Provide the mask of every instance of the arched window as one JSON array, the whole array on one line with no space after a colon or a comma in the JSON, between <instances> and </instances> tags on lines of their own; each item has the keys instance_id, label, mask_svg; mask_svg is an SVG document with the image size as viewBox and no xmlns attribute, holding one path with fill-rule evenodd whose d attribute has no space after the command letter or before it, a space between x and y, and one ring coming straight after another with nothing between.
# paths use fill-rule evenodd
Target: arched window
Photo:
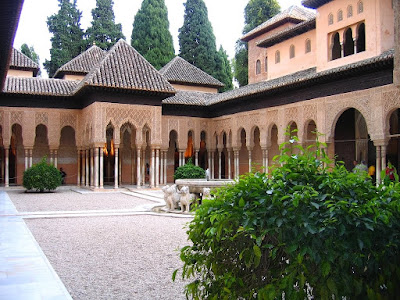
<instances>
[{"instance_id":1,"label":"arched window","mask_svg":"<svg viewBox=\"0 0 400 300\"><path fill-rule=\"evenodd\" d=\"M356 49L357 53L362 52L366 50L365 35L365 25L366 24L362 23L358 26L357 32L357 36Z\"/></svg>"},{"instance_id":2,"label":"arched window","mask_svg":"<svg viewBox=\"0 0 400 300\"><path fill-rule=\"evenodd\" d=\"M256 73L257 75L261 73L261 62L262 61L258 60L256 62Z\"/></svg>"},{"instance_id":3,"label":"arched window","mask_svg":"<svg viewBox=\"0 0 400 300\"><path fill-rule=\"evenodd\" d=\"M334 18L332 13L331 12L328 16L328 25L332 25L333 23Z\"/></svg>"},{"instance_id":4,"label":"arched window","mask_svg":"<svg viewBox=\"0 0 400 300\"><path fill-rule=\"evenodd\" d=\"M332 53L331 60L333 60L337 59L341 57L341 51L340 38L339 33L336 32L332 37Z\"/></svg>"},{"instance_id":5,"label":"arched window","mask_svg":"<svg viewBox=\"0 0 400 300\"><path fill-rule=\"evenodd\" d=\"M338 22L343 20L343 11L341 10L339 10L337 16L337 20Z\"/></svg>"},{"instance_id":6,"label":"arched window","mask_svg":"<svg viewBox=\"0 0 400 300\"><path fill-rule=\"evenodd\" d=\"M280 63L280 51L278 51L280 50L276 51L275 56L275 61L276 65L278 63Z\"/></svg>"},{"instance_id":7,"label":"arched window","mask_svg":"<svg viewBox=\"0 0 400 300\"><path fill-rule=\"evenodd\" d=\"M364 9L363 8L363 2L361 1L359 1L357 5L357 10L358 14L363 13Z\"/></svg>"},{"instance_id":8,"label":"arched window","mask_svg":"<svg viewBox=\"0 0 400 300\"><path fill-rule=\"evenodd\" d=\"M348 28L345 32L344 50L344 56L348 56L354 54L354 44L352 30L351 28Z\"/></svg>"},{"instance_id":9,"label":"arched window","mask_svg":"<svg viewBox=\"0 0 400 300\"><path fill-rule=\"evenodd\" d=\"M347 16L348 18L353 16L353 9L352 5L349 5L347 8Z\"/></svg>"},{"instance_id":10,"label":"arched window","mask_svg":"<svg viewBox=\"0 0 400 300\"><path fill-rule=\"evenodd\" d=\"M290 58L294 58L295 56L295 47L296 46L292 45L290 47L290 53L289 54Z\"/></svg>"},{"instance_id":11,"label":"arched window","mask_svg":"<svg viewBox=\"0 0 400 300\"><path fill-rule=\"evenodd\" d=\"M268 56L266 56L265 59L265 71L267 74L268 70Z\"/></svg>"},{"instance_id":12,"label":"arched window","mask_svg":"<svg viewBox=\"0 0 400 300\"><path fill-rule=\"evenodd\" d=\"M305 43L305 53L307 53L311 52L311 40L309 39L307 39Z\"/></svg>"}]
</instances>

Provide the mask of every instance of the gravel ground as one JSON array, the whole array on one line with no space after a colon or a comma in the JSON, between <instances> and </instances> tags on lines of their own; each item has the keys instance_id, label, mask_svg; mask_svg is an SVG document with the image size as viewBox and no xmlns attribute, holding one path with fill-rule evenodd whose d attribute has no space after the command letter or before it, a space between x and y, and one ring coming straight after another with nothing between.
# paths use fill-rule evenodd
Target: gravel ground
<instances>
[{"instance_id":1,"label":"gravel ground","mask_svg":"<svg viewBox=\"0 0 400 300\"><path fill-rule=\"evenodd\" d=\"M153 204L155 202L120 193L113 193L109 192L101 193L92 193L82 194L69 190L61 190L51 193L26 193L21 189L16 190L6 191L19 212L53 211L65 211L88 210L98 210L121 209L131 209L135 206L149 204Z\"/></svg>"},{"instance_id":2,"label":"gravel ground","mask_svg":"<svg viewBox=\"0 0 400 300\"><path fill-rule=\"evenodd\" d=\"M179 249L188 244L185 225L191 218L176 218L162 213L161 215L108 216L104 217L93 216L83 217L24 219L27 225L55 270L74 299L105 299L109 300L118 299L186 299L184 292L185 283L178 278L174 283L171 278L173 271L183 265L179 258ZM144 204L149 204L154 202L119 193L93 193L81 194L68 190L45 194L25 193L21 190L8 190L8 194L19 212L112 209L131 209Z\"/></svg>"},{"instance_id":3,"label":"gravel ground","mask_svg":"<svg viewBox=\"0 0 400 300\"><path fill-rule=\"evenodd\" d=\"M172 272L181 266L178 249L188 244L184 226L188 220L161 216L132 216L130 217L98 217L58 219L29 219L25 221L59 276L74 299L184 299L184 283L179 280L172 282Z\"/></svg>"}]
</instances>

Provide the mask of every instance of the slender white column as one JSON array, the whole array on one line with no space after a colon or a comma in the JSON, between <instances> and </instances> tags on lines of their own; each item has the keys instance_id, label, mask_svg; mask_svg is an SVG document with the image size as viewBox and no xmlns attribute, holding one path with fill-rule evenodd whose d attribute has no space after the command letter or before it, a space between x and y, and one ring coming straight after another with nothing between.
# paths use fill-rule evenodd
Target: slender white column
<instances>
[{"instance_id":1,"label":"slender white column","mask_svg":"<svg viewBox=\"0 0 400 300\"><path fill-rule=\"evenodd\" d=\"M376 146L376 183L377 185L380 184L381 180L381 173L382 169L381 162L381 151L380 146Z\"/></svg>"},{"instance_id":2,"label":"slender white column","mask_svg":"<svg viewBox=\"0 0 400 300\"><path fill-rule=\"evenodd\" d=\"M9 187L9 149L5 149L5 187Z\"/></svg>"},{"instance_id":3,"label":"slender white column","mask_svg":"<svg viewBox=\"0 0 400 300\"><path fill-rule=\"evenodd\" d=\"M32 167L33 163L33 149L29 149L29 167Z\"/></svg>"},{"instance_id":4,"label":"slender white column","mask_svg":"<svg viewBox=\"0 0 400 300\"><path fill-rule=\"evenodd\" d=\"M25 149L24 154L25 152L25 170L29 169L28 168L28 162L29 164L28 158L29 154L29 150Z\"/></svg>"},{"instance_id":5,"label":"slender white column","mask_svg":"<svg viewBox=\"0 0 400 300\"><path fill-rule=\"evenodd\" d=\"M82 161L82 165L81 169L82 167L81 178L81 185L84 186L86 185L85 179L86 177L86 151L84 150L83 149L81 153Z\"/></svg>"},{"instance_id":6,"label":"slender white column","mask_svg":"<svg viewBox=\"0 0 400 300\"><path fill-rule=\"evenodd\" d=\"M100 171L99 169L100 177L100 188L103 189L104 187L104 153L102 148L99 148L100 154Z\"/></svg>"},{"instance_id":7,"label":"slender white column","mask_svg":"<svg viewBox=\"0 0 400 300\"><path fill-rule=\"evenodd\" d=\"M89 149L90 166L90 187L93 188L94 188L94 151L93 149Z\"/></svg>"},{"instance_id":8,"label":"slender white column","mask_svg":"<svg viewBox=\"0 0 400 300\"><path fill-rule=\"evenodd\" d=\"M94 187L97 189L99 186L99 151L98 151L99 149L100 148L96 147L94 149Z\"/></svg>"},{"instance_id":9,"label":"slender white column","mask_svg":"<svg viewBox=\"0 0 400 300\"><path fill-rule=\"evenodd\" d=\"M114 188L117 189L118 187L119 171L119 167L118 169L119 163L119 148L115 148L115 159L114 180Z\"/></svg>"},{"instance_id":10,"label":"slender white column","mask_svg":"<svg viewBox=\"0 0 400 300\"><path fill-rule=\"evenodd\" d=\"M218 161L219 173L219 177L217 178L222 179L222 167L221 169L222 165L222 149L221 151L217 150L218 152Z\"/></svg>"},{"instance_id":11,"label":"slender white column","mask_svg":"<svg viewBox=\"0 0 400 300\"><path fill-rule=\"evenodd\" d=\"M151 149L151 158L150 175L150 186L153 187L155 186L155 149Z\"/></svg>"},{"instance_id":12,"label":"slender white column","mask_svg":"<svg viewBox=\"0 0 400 300\"><path fill-rule=\"evenodd\" d=\"M386 145L382 145L381 148L381 161L382 169L385 169L387 165L386 156L386 149L387 149Z\"/></svg>"},{"instance_id":13,"label":"slender white column","mask_svg":"<svg viewBox=\"0 0 400 300\"><path fill-rule=\"evenodd\" d=\"M164 181L164 158L163 160L164 156L164 151L161 150L160 153L160 165L161 163L160 168L160 183L161 185L165 184Z\"/></svg>"},{"instance_id":14,"label":"slender white column","mask_svg":"<svg viewBox=\"0 0 400 300\"><path fill-rule=\"evenodd\" d=\"M164 183L166 186L167 182L167 151L164 151Z\"/></svg>"},{"instance_id":15,"label":"slender white column","mask_svg":"<svg viewBox=\"0 0 400 300\"><path fill-rule=\"evenodd\" d=\"M210 171L210 178L211 176L211 151L209 151L207 152L208 158L208 168Z\"/></svg>"},{"instance_id":16,"label":"slender white column","mask_svg":"<svg viewBox=\"0 0 400 300\"><path fill-rule=\"evenodd\" d=\"M77 169L78 167L77 174L77 186L80 186L81 184L81 150L78 150L77 153Z\"/></svg>"},{"instance_id":17,"label":"slender white column","mask_svg":"<svg viewBox=\"0 0 400 300\"><path fill-rule=\"evenodd\" d=\"M249 159L248 157L249 168L249 172L253 171L252 170L252 150L250 149L248 149L248 153Z\"/></svg>"},{"instance_id":18,"label":"slender white column","mask_svg":"<svg viewBox=\"0 0 400 300\"><path fill-rule=\"evenodd\" d=\"M54 151L52 150L50 150L50 164L54 165L53 162Z\"/></svg>"},{"instance_id":19,"label":"slender white column","mask_svg":"<svg viewBox=\"0 0 400 300\"><path fill-rule=\"evenodd\" d=\"M137 186L139 187L141 184L141 150L139 147L137 150L137 164L136 162L137 166Z\"/></svg>"},{"instance_id":20,"label":"slender white column","mask_svg":"<svg viewBox=\"0 0 400 300\"><path fill-rule=\"evenodd\" d=\"M120 153L119 156L119 170L118 175L119 173L118 180L120 186L122 182L122 153Z\"/></svg>"},{"instance_id":21,"label":"slender white column","mask_svg":"<svg viewBox=\"0 0 400 300\"><path fill-rule=\"evenodd\" d=\"M57 169L58 163L58 150L54 150L54 165Z\"/></svg>"},{"instance_id":22,"label":"slender white column","mask_svg":"<svg viewBox=\"0 0 400 300\"><path fill-rule=\"evenodd\" d=\"M198 166L199 164L199 150L195 150L195 165Z\"/></svg>"},{"instance_id":23,"label":"slender white column","mask_svg":"<svg viewBox=\"0 0 400 300\"><path fill-rule=\"evenodd\" d=\"M185 164L184 151L179 151L179 158L180 156L179 162L179 166L183 166Z\"/></svg>"},{"instance_id":24,"label":"slender white column","mask_svg":"<svg viewBox=\"0 0 400 300\"><path fill-rule=\"evenodd\" d=\"M85 151L86 160L85 158L85 165L86 163L85 170L85 175L86 177L85 182L85 186L88 187L89 187L89 173L90 175L89 170L89 151L87 148Z\"/></svg>"},{"instance_id":25,"label":"slender white column","mask_svg":"<svg viewBox=\"0 0 400 300\"><path fill-rule=\"evenodd\" d=\"M262 151L263 155L263 162L264 172L268 173L268 155L269 153L267 149L263 149Z\"/></svg>"},{"instance_id":26,"label":"slender white column","mask_svg":"<svg viewBox=\"0 0 400 300\"><path fill-rule=\"evenodd\" d=\"M155 149L156 155L155 160L156 158L155 165L155 170L156 168L155 177L155 183L156 187L158 187L160 182L160 171L159 173L160 167L160 151L159 149Z\"/></svg>"},{"instance_id":27,"label":"slender white column","mask_svg":"<svg viewBox=\"0 0 400 300\"><path fill-rule=\"evenodd\" d=\"M239 175L240 168L239 167L239 162L240 164L239 157L239 150L234 150L234 161L235 173L235 177L236 179Z\"/></svg>"},{"instance_id":28,"label":"slender white column","mask_svg":"<svg viewBox=\"0 0 400 300\"><path fill-rule=\"evenodd\" d=\"M214 179L215 179L215 153L213 150L212 154L212 158L211 156L212 162L212 169L211 178Z\"/></svg>"},{"instance_id":29,"label":"slender white column","mask_svg":"<svg viewBox=\"0 0 400 300\"><path fill-rule=\"evenodd\" d=\"M231 171L232 171L231 168L231 150L226 151L228 152L228 179L231 179L232 178Z\"/></svg>"}]
</instances>

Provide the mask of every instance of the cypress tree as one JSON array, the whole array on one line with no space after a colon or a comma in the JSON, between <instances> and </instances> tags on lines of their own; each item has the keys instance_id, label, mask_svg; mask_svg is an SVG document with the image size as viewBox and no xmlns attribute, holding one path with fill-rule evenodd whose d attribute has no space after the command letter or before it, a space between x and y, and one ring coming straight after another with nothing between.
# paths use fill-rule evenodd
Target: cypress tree
<instances>
[{"instance_id":1,"label":"cypress tree","mask_svg":"<svg viewBox=\"0 0 400 300\"><path fill-rule=\"evenodd\" d=\"M224 50L222 46L220 46L220 48L216 56L216 70L214 73L214 77L226 85L220 90L222 92L233 89L233 76L230 62L229 61L226 51Z\"/></svg>"},{"instance_id":2,"label":"cypress tree","mask_svg":"<svg viewBox=\"0 0 400 300\"><path fill-rule=\"evenodd\" d=\"M131 45L151 63L156 69L160 69L174 58L175 54L172 36L169 30L168 12L164 0L143 0L140 10L137 13L134 19L131 41Z\"/></svg>"},{"instance_id":3,"label":"cypress tree","mask_svg":"<svg viewBox=\"0 0 400 300\"><path fill-rule=\"evenodd\" d=\"M244 13L245 17L245 23L243 31L243 34L245 34L274 16L280 12L280 8L279 3L275 0L250 0L248 4L246 5ZM235 77L239 83L240 87L248 84L248 48L247 43L238 40L236 44L235 53L234 67L234 71Z\"/></svg>"},{"instance_id":4,"label":"cypress tree","mask_svg":"<svg viewBox=\"0 0 400 300\"><path fill-rule=\"evenodd\" d=\"M208 13L207 8L203 0L188 0L185 4L184 24L179 30L179 36L178 34L180 49L180 56L187 61L209 74L213 76L216 71L216 57L217 53L216 48L216 39L213 32L212 26L208 18Z\"/></svg>"},{"instance_id":5,"label":"cypress tree","mask_svg":"<svg viewBox=\"0 0 400 300\"><path fill-rule=\"evenodd\" d=\"M83 31L80 26L81 13L77 8L77 0L69 1L71 0L58 0L60 9L57 13L47 18L48 31L53 34L51 39L52 47L50 50L51 59L45 61L44 66L48 73L49 77L53 76L58 68L81 53L83 49Z\"/></svg>"},{"instance_id":6,"label":"cypress tree","mask_svg":"<svg viewBox=\"0 0 400 300\"><path fill-rule=\"evenodd\" d=\"M87 46L89 47L95 42L97 46L105 50L109 50L120 38L125 39L125 38L122 32L122 28L121 24L115 24L115 17L113 9L113 0L96 0L96 7L92 11L92 19L91 26L87 29L86 33L88 44Z\"/></svg>"},{"instance_id":7,"label":"cypress tree","mask_svg":"<svg viewBox=\"0 0 400 300\"><path fill-rule=\"evenodd\" d=\"M39 65L40 64L39 60L40 62L39 56L35 51L33 46L29 47L25 42L24 44L22 44L20 49L21 53L22 53L31 59ZM37 74L37 76L40 76L41 74L41 70L39 70Z\"/></svg>"}]
</instances>

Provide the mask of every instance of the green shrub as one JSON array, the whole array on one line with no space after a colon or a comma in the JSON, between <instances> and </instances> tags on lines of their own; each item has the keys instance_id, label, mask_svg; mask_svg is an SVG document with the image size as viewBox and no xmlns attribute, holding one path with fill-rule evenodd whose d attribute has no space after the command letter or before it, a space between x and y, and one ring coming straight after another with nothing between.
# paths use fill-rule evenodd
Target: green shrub
<instances>
[{"instance_id":1,"label":"green shrub","mask_svg":"<svg viewBox=\"0 0 400 300\"><path fill-rule=\"evenodd\" d=\"M179 270L185 279L195 279L186 286L186 295L195 299L281 299L284 292L286 299L303 299L312 296L316 299L339 299L344 295L348 299L399 299L400 291L400 186L395 183L377 187L365 176L348 172L341 163L335 166L327 157L323 149L324 145L318 142L313 148L304 149L289 142L281 146L282 154L276 158L278 167L273 168L269 176L264 173L249 174L241 177L235 185L219 190L214 200L205 200L197 210L194 219L188 226L188 237L192 244L181 249L182 269L174 271L173 280ZM297 155L292 154L295 147Z\"/></svg>"},{"instance_id":2,"label":"green shrub","mask_svg":"<svg viewBox=\"0 0 400 300\"><path fill-rule=\"evenodd\" d=\"M174 179L194 179L205 178L205 171L201 167L193 165L192 161L190 158L187 163L184 165L177 168L174 175Z\"/></svg>"},{"instance_id":3,"label":"green shrub","mask_svg":"<svg viewBox=\"0 0 400 300\"><path fill-rule=\"evenodd\" d=\"M60 186L62 182L62 178L60 172L52 165L47 164L45 156L39 163L35 164L30 168L25 171L23 177L23 186L28 190L34 190L42 192L47 191L55 190L59 186Z\"/></svg>"}]
</instances>

